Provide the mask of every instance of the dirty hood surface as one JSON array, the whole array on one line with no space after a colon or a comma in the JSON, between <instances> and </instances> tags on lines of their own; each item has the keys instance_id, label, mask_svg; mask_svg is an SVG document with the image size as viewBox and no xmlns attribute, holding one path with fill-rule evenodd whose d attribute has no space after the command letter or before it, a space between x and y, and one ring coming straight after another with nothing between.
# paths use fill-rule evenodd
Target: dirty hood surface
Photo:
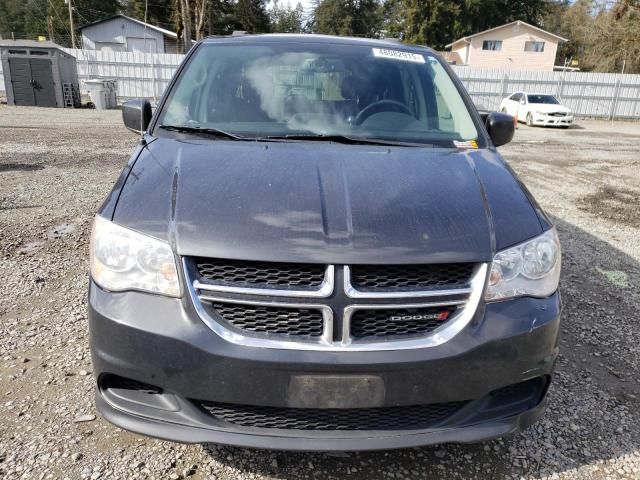
<instances>
[{"instance_id":1,"label":"dirty hood surface","mask_svg":"<svg viewBox=\"0 0 640 480\"><path fill-rule=\"evenodd\" d=\"M345 145L314 142L263 143L159 138L142 150L125 182L114 213L114 222L172 242L180 255L252 260L336 263L411 263L489 261L497 245L524 240L542 231L536 213L517 181L494 151Z\"/></svg>"}]
</instances>

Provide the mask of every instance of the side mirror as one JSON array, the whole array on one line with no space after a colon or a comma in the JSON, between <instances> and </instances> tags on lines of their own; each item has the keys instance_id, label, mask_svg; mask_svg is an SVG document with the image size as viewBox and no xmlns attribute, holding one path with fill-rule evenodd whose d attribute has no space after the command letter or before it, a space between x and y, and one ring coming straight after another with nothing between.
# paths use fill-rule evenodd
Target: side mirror
<instances>
[{"instance_id":1,"label":"side mirror","mask_svg":"<svg viewBox=\"0 0 640 480\"><path fill-rule=\"evenodd\" d=\"M513 138L515 130L514 117L503 113L496 112L492 112L486 117L485 125L493 144L497 147L509 143Z\"/></svg>"},{"instance_id":2,"label":"side mirror","mask_svg":"<svg viewBox=\"0 0 640 480\"><path fill-rule=\"evenodd\" d=\"M522 98L519 102L521 105L525 105L526 103L527 102L523 99Z\"/></svg>"},{"instance_id":3,"label":"side mirror","mask_svg":"<svg viewBox=\"0 0 640 480\"><path fill-rule=\"evenodd\" d=\"M123 121L126 127L134 132L139 133L146 131L152 116L152 110L150 102L146 99L131 99L123 103L122 110Z\"/></svg>"}]
</instances>

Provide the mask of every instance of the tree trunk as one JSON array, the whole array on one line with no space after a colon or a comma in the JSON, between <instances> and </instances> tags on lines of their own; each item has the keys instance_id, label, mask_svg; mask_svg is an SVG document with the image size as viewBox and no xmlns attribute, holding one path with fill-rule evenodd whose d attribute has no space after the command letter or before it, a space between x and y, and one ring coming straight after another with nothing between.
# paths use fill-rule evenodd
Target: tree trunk
<instances>
[{"instance_id":1,"label":"tree trunk","mask_svg":"<svg viewBox=\"0 0 640 480\"><path fill-rule=\"evenodd\" d=\"M195 16L196 36L196 40L204 39L205 33L205 23L207 16L207 10L208 0L196 0L195 5Z\"/></svg>"},{"instance_id":2,"label":"tree trunk","mask_svg":"<svg viewBox=\"0 0 640 480\"><path fill-rule=\"evenodd\" d=\"M175 22L176 26L176 35L177 33L176 45L177 53L184 53L182 48L183 42L183 34L182 11L182 0L173 0L174 10L173 18Z\"/></svg>"},{"instance_id":3,"label":"tree trunk","mask_svg":"<svg viewBox=\"0 0 640 480\"><path fill-rule=\"evenodd\" d=\"M191 28L191 15L190 0L182 0L181 11L183 30L183 37L182 35L184 53L186 53L190 50L191 46L192 37Z\"/></svg>"}]
</instances>

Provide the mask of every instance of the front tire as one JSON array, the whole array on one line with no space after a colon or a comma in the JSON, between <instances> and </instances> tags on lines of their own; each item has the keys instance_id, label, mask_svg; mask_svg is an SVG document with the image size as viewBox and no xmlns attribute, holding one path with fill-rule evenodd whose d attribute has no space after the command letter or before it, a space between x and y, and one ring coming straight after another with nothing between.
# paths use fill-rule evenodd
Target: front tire
<instances>
[{"instance_id":1,"label":"front tire","mask_svg":"<svg viewBox=\"0 0 640 480\"><path fill-rule=\"evenodd\" d=\"M531 113L528 113L526 117L526 125L529 126L533 126L533 122L532 115Z\"/></svg>"}]
</instances>

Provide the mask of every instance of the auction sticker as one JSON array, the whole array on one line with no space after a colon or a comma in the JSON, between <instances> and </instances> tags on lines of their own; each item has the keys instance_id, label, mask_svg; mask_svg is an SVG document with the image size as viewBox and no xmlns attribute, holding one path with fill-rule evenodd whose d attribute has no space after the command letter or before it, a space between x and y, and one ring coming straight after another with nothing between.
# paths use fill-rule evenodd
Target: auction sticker
<instances>
[{"instance_id":1,"label":"auction sticker","mask_svg":"<svg viewBox=\"0 0 640 480\"><path fill-rule=\"evenodd\" d=\"M475 149L479 148L477 142L474 138L473 140L465 141L453 141L454 145L458 148Z\"/></svg>"},{"instance_id":2,"label":"auction sticker","mask_svg":"<svg viewBox=\"0 0 640 480\"><path fill-rule=\"evenodd\" d=\"M424 56L419 54L398 50L375 48L372 49L374 57L391 59L411 62L416 63L420 63L424 64L425 62Z\"/></svg>"}]
</instances>

